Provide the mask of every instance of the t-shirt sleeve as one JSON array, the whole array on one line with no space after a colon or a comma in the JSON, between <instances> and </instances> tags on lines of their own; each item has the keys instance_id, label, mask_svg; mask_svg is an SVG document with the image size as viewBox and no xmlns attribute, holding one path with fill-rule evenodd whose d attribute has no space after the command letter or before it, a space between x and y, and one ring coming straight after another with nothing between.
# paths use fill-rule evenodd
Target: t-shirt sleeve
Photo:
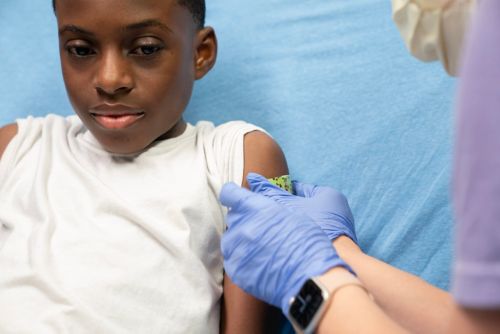
<instances>
[{"instance_id":1,"label":"t-shirt sleeve","mask_svg":"<svg viewBox=\"0 0 500 334\"><path fill-rule=\"evenodd\" d=\"M257 126L241 121L232 121L219 126L214 130L211 145L214 153L215 161L215 165L220 176L222 183L231 182L241 185L243 180L244 158L244 135L253 131L265 131Z\"/></svg>"},{"instance_id":2,"label":"t-shirt sleeve","mask_svg":"<svg viewBox=\"0 0 500 334\"><path fill-rule=\"evenodd\" d=\"M16 135L12 139L5 151L0 162L0 189L8 178L10 172L22 158L33 146L40 137L43 129L43 118L35 118L30 116L30 117L23 119L18 119L17 122L18 130Z\"/></svg>"},{"instance_id":3,"label":"t-shirt sleeve","mask_svg":"<svg viewBox=\"0 0 500 334\"><path fill-rule=\"evenodd\" d=\"M37 149L41 149L39 154L43 154L42 146L47 150L52 149L50 142L56 141L60 142L66 140L66 134L70 126L79 124L77 116L64 117L52 114L42 117L29 117L17 120L18 131L7 147L0 161L0 189L4 187L8 184L12 185L9 181L15 181L11 175L13 170L18 166L29 153Z\"/></svg>"},{"instance_id":4,"label":"t-shirt sleeve","mask_svg":"<svg viewBox=\"0 0 500 334\"><path fill-rule=\"evenodd\" d=\"M454 202L457 226L456 233L456 258L454 271L452 292L457 302L467 307L482 308L500 308L500 92L500 6L500 0L485 0L480 3L478 15L475 19L464 61L457 105L457 139L454 174Z\"/></svg>"}]
</instances>

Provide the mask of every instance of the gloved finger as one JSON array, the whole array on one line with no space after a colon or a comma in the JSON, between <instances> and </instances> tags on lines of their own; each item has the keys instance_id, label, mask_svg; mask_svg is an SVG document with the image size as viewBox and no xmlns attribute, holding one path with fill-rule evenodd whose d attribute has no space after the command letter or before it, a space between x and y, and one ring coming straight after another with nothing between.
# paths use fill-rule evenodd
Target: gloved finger
<instances>
[{"instance_id":1,"label":"gloved finger","mask_svg":"<svg viewBox=\"0 0 500 334\"><path fill-rule=\"evenodd\" d=\"M247 189L240 187L233 183L226 183L222 188L219 198L223 205L230 208L232 215L237 220L236 216L243 216L249 212L257 212L262 211L274 205L279 205L272 200L260 194L254 193ZM228 218L226 221L229 229L230 228L233 220Z\"/></svg>"},{"instance_id":2,"label":"gloved finger","mask_svg":"<svg viewBox=\"0 0 500 334\"><path fill-rule=\"evenodd\" d=\"M231 208L237 204L240 200L249 196L248 190L244 189L232 182L224 184L221 190L219 197L221 204L229 208Z\"/></svg>"},{"instance_id":3,"label":"gloved finger","mask_svg":"<svg viewBox=\"0 0 500 334\"><path fill-rule=\"evenodd\" d=\"M319 200L324 199L326 203L337 203L336 210L341 210L338 212L353 221L353 217L346 196L342 193L331 187L321 186L310 184L302 183L297 181L293 181L294 190L297 196L302 196L306 198L315 198Z\"/></svg>"},{"instance_id":4,"label":"gloved finger","mask_svg":"<svg viewBox=\"0 0 500 334\"><path fill-rule=\"evenodd\" d=\"M251 173L248 173L246 178L249 183L258 183L260 182L265 183L269 183L269 182L266 178L261 175L257 173L249 172Z\"/></svg>"},{"instance_id":5,"label":"gloved finger","mask_svg":"<svg viewBox=\"0 0 500 334\"><path fill-rule=\"evenodd\" d=\"M229 228L231 224L237 216L242 215L249 211L254 210L259 210L264 207L265 207L265 203L261 203L260 195L253 193L247 189L239 186L234 183L230 182L225 184L222 188L219 197L221 204L229 208L233 215L234 219L229 219L231 218L228 216L226 220ZM254 209L253 206L257 206Z\"/></svg>"},{"instance_id":6,"label":"gloved finger","mask_svg":"<svg viewBox=\"0 0 500 334\"><path fill-rule=\"evenodd\" d=\"M294 180L292 183L294 191L294 194L298 196L307 198L314 197L316 185L304 183Z\"/></svg>"},{"instance_id":7,"label":"gloved finger","mask_svg":"<svg viewBox=\"0 0 500 334\"><path fill-rule=\"evenodd\" d=\"M228 229L222 236L220 245L223 258L225 263L234 260L235 256L232 255L236 253L238 248L245 247L243 241L238 234L238 228L235 232L231 229ZM230 276L234 273L230 273L229 272ZM237 256L236 254L236 258L240 258Z\"/></svg>"},{"instance_id":8,"label":"gloved finger","mask_svg":"<svg viewBox=\"0 0 500 334\"><path fill-rule=\"evenodd\" d=\"M317 187L315 191L315 197L319 199L320 198L327 200L332 203L336 203L336 213L346 218L353 224L354 220L348 201L345 195L338 191L333 188L327 187Z\"/></svg>"},{"instance_id":9,"label":"gloved finger","mask_svg":"<svg viewBox=\"0 0 500 334\"><path fill-rule=\"evenodd\" d=\"M279 187L271 183L269 180L262 176L256 173L249 173L247 176L247 180L251 191L254 192L260 193L264 192L278 190L282 190Z\"/></svg>"},{"instance_id":10,"label":"gloved finger","mask_svg":"<svg viewBox=\"0 0 500 334\"><path fill-rule=\"evenodd\" d=\"M292 194L288 191L283 189L278 186L273 184L267 179L258 174L254 173L249 173L247 178L251 191L255 193L261 194L271 199L280 204L293 207L296 203L295 202L301 198Z\"/></svg>"}]
</instances>

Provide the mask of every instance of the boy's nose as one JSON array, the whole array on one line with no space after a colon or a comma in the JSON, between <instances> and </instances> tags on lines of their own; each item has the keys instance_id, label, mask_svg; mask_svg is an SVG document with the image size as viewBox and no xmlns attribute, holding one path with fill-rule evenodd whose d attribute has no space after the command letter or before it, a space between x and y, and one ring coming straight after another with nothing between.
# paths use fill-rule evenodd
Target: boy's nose
<instances>
[{"instance_id":1,"label":"boy's nose","mask_svg":"<svg viewBox=\"0 0 500 334\"><path fill-rule=\"evenodd\" d=\"M103 54L95 78L95 89L100 94L112 95L121 94L125 94L129 92L133 89L133 79L126 60L122 55L115 52L110 52Z\"/></svg>"}]
</instances>

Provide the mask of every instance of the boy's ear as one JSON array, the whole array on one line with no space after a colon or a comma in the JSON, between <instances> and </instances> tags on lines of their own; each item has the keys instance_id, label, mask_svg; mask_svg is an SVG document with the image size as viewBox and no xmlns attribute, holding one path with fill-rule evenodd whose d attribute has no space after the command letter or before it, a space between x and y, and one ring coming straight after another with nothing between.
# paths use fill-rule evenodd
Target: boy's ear
<instances>
[{"instance_id":1,"label":"boy's ear","mask_svg":"<svg viewBox=\"0 0 500 334\"><path fill-rule=\"evenodd\" d=\"M217 39L213 28L209 27L206 27L198 31L196 41L195 66L195 78L196 80L200 79L210 71L215 64L217 56Z\"/></svg>"}]
</instances>

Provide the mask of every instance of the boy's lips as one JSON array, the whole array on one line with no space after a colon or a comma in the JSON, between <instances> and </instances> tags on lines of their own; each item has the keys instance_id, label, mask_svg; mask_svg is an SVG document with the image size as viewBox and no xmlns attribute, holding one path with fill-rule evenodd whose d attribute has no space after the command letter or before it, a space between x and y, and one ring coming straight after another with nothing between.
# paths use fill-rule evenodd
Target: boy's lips
<instances>
[{"instance_id":1,"label":"boy's lips","mask_svg":"<svg viewBox=\"0 0 500 334\"><path fill-rule=\"evenodd\" d=\"M91 108L89 112L94 119L103 127L107 129L123 129L128 127L132 125L144 117L145 113L139 109L124 105L114 104L103 104Z\"/></svg>"}]
</instances>

